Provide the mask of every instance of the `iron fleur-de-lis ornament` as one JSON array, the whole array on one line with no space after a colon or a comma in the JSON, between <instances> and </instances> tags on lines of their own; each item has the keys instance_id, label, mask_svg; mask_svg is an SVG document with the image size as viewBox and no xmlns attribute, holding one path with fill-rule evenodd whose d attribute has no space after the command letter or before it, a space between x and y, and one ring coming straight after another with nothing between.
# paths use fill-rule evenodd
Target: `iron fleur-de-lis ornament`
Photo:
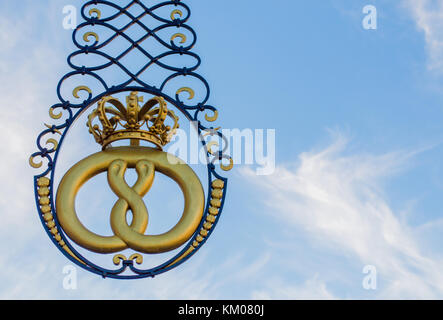
<instances>
[{"instance_id":1,"label":"iron fleur-de-lis ornament","mask_svg":"<svg viewBox=\"0 0 443 320\"><path fill-rule=\"evenodd\" d=\"M151 1L129 1L124 5L102 0L93 0L84 4L81 11L84 22L75 29L73 35L74 44L78 49L68 57L68 64L73 69L60 80L57 91L60 102L51 107L49 113L55 124L46 124L46 128L37 138L38 151L30 157L30 166L44 171L35 176L34 183L38 213L45 229L53 242L67 258L81 267L103 277L126 279L152 277L170 270L190 258L206 241L216 226L225 202L227 181L219 172L232 170L233 160L221 150L214 152L215 143L200 139L207 158L208 185L205 190L199 177L185 161L163 150L173 137L184 119L193 123L200 137L213 136L223 139L220 129L208 125L218 119L218 111L207 103L209 99L209 84L196 71L201 62L200 57L191 51L196 41L195 31L186 24L190 16L190 8L179 0L159 2ZM155 185L156 173L161 173L179 185L184 197L184 210L178 222L167 232L157 235L146 234L150 215L157 214L150 211L143 198ZM75 206L77 195L83 185L102 173L106 174L109 188L117 198L110 211L98 213L108 215L113 235L105 236L92 232L82 223ZM55 185L57 159L63 150L63 142L73 124L83 114L87 114L87 129L102 149L77 163L62 176L59 184ZM157 267L144 269L143 264L146 255L165 253L181 249ZM110 255L116 268L104 267L81 254L82 249L94 254ZM131 169L138 175L133 186L126 182L125 175ZM148 42L153 40L163 51L155 55L150 52ZM132 60L131 67L125 65L133 52L144 57ZM201 85L202 98L198 99L194 85ZM181 63L181 57L194 60L195 64ZM146 77L154 66L165 73L154 72ZM89 62L88 66L77 63L79 58ZM84 101L79 101L82 93L88 94ZM131 223L126 222L129 211L132 215ZM124 250L131 250L130 256L126 258ZM70 85L72 97L66 96ZM186 94L189 102L181 101ZM134 72L134 61L139 64Z\"/></svg>"}]
</instances>

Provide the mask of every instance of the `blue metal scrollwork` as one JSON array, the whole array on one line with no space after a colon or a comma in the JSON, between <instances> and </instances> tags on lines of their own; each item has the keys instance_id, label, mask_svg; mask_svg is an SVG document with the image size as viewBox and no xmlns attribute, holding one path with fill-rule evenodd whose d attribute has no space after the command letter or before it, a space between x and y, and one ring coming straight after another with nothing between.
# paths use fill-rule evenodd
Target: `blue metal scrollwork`
<instances>
[{"instance_id":1,"label":"blue metal scrollwork","mask_svg":"<svg viewBox=\"0 0 443 320\"><path fill-rule=\"evenodd\" d=\"M114 270L109 270L96 265L80 254L70 243L59 224L54 204L54 172L59 152L65 137L71 126L85 110L105 96L128 91L138 91L162 97L185 114L189 121L196 121L198 125L198 133L206 132L224 138L220 131L204 123L215 121L218 115L216 108L207 104L210 94L210 89L206 80L196 72L201 63L200 57L191 51L197 40L196 32L187 24L191 14L190 8L179 0L165 1L149 7L141 0L128 1L124 6L106 0L93 0L85 2L81 10L81 15L84 20L73 32L73 42L78 49L68 56L68 64L73 70L62 77L57 87L57 94L60 101L50 108L50 115L56 124L46 125L46 129L37 138L37 151L31 157L30 162L33 167L44 171L34 178L35 197L40 218L48 234L54 243L68 259L87 270L105 277L120 279L132 279L156 276L179 265L191 257L207 240L219 220L226 196L227 180L218 173L215 164L216 160L229 159L222 150L215 153L208 149L208 198L204 216L196 233L177 255L160 266L147 270L139 270L134 265L134 261L123 259L121 268ZM217 186L219 192L218 197L217 214L213 214L211 206L215 180L222 181L221 185ZM42 203L42 178L49 181L48 189L49 207ZM130 68L124 60L134 53L142 57L130 62L142 63L138 66ZM161 53L155 54L145 47L148 41L153 41ZM188 83L194 84L199 83L202 89L198 99ZM185 61L193 60L193 64L174 65L170 60L178 61L180 57ZM81 83L70 90L75 99L64 97L69 90L69 83ZM155 68L163 72L153 71L153 75L149 77L149 72ZM122 274L125 270L132 270L132 275ZM188 104L182 101L181 97L190 98ZM206 221L211 220L212 228L207 228ZM92 65L87 66L77 61L86 61ZM176 89L172 82L181 83ZM112 70L112 78L105 75ZM87 96L82 102L80 96ZM90 82L95 86L86 86ZM149 27L145 20L149 19Z\"/></svg>"}]
</instances>

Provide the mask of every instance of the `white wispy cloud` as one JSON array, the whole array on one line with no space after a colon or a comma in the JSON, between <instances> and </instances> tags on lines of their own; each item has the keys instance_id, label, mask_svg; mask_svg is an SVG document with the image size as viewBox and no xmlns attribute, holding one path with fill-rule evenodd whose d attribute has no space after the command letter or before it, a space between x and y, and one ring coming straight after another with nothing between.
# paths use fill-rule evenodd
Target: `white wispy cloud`
<instances>
[{"instance_id":1,"label":"white wispy cloud","mask_svg":"<svg viewBox=\"0 0 443 320\"><path fill-rule=\"evenodd\" d=\"M439 271L440 259L422 254L414 227L405 222L389 205L389 199L383 192L383 183L395 173L403 170L415 152L392 152L380 155L365 154L355 155L346 155L347 140L342 135L337 135L333 144L321 151L302 153L297 163L278 167L275 175L259 178L251 171L245 170L244 174L254 183L261 186L263 194L258 198L263 199L268 208L267 212L274 218L283 221L297 232L303 232L306 241L314 247L338 254L338 259L351 257L354 262L361 265L374 265L383 279L377 292L378 298L430 298L443 296L443 278ZM317 292L319 297L328 297L329 294L321 277L308 284L312 292ZM343 269L341 273L342 280L347 279L349 270ZM280 290L292 292L283 286ZM329 262L334 266L334 261ZM266 295L262 292L260 296Z\"/></svg>"},{"instance_id":2,"label":"white wispy cloud","mask_svg":"<svg viewBox=\"0 0 443 320\"><path fill-rule=\"evenodd\" d=\"M49 94L51 87L51 82L56 83L56 69L59 64L52 62L57 50L49 47L47 42L40 38L34 38L33 42L19 41L22 37L27 37L33 35L32 18L25 18L29 23L18 24L14 18L1 18L0 38L5 40L6 44L0 51L0 93L2 100L1 110L4 121L0 122L0 133L3 137L2 144L4 152L0 169L0 178L10 185L2 185L2 197L0 197L0 206L4 214L2 218L7 223L3 225L2 236L7 237L16 230L23 229L32 218L29 215L29 209L34 202L32 191L32 171L28 164L29 155L36 150L35 141L38 130L43 128L43 121L48 119L47 113L41 111L49 109L50 98L54 95ZM32 16L30 12L24 12L24 16ZM17 186L17 181L23 181L21 187Z\"/></svg>"},{"instance_id":3,"label":"white wispy cloud","mask_svg":"<svg viewBox=\"0 0 443 320\"><path fill-rule=\"evenodd\" d=\"M424 32L429 57L429 61L428 65L429 69L443 74L443 0L404 0L405 4L410 11L419 29Z\"/></svg>"}]
</instances>

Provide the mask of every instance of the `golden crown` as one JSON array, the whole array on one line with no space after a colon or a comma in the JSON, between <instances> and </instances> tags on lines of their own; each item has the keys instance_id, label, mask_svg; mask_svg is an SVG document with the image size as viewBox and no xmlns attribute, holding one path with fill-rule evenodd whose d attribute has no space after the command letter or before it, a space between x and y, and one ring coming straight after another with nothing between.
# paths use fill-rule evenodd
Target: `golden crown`
<instances>
[{"instance_id":1,"label":"golden crown","mask_svg":"<svg viewBox=\"0 0 443 320\"><path fill-rule=\"evenodd\" d=\"M138 145L140 140L151 142L161 149L169 142L179 126L177 117L172 110L168 110L166 101L161 97L155 97L146 102L141 108L139 103L143 103L143 97L139 97L137 92L131 92L126 99L127 105L126 109L119 100L111 96L104 97L98 103L98 107L89 115L87 124L89 131L95 138L96 142L102 145L103 149L111 143L120 140L131 139L131 145ZM168 116L173 120L173 124L169 125L164 124ZM93 123L97 117L102 126ZM141 129L145 125L147 130Z\"/></svg>"}]
</instances>

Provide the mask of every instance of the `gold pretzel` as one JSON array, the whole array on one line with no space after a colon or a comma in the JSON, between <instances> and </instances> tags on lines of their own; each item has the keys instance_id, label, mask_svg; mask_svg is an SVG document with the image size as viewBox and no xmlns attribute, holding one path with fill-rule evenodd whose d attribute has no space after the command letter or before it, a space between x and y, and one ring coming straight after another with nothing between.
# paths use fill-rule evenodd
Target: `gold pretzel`
<instances>
[{"instance_id":1,"label":"gold pretzel","mask_svg":"<svg viewBox=\"0 0 443 320\"><path fill-rule=\"evenodd\" d=\"M144 147L116 147L95 154L81 161L71 168L63 178L58 189L56 204L57 214L60 224L68 236L80 246L94 252L101 253L114 253L129 248L144 253L161 253L173 250L184 244L196 231L202 218L204 209L204 192L199 179L192 169L183 161L172 155L155 149ZM106 237L98 235L88 230L79 220L74 207L76 195L80 189L88 180L105 171L108 171L108 181L111 188L119 197L111 212L111 225L114 235ZM148 212L142 198L149 190L153 183L155 171L161 172L178 183L184 195L185 201L184 211L180 220L172 229L162 235L144 235L148 222ZM138 179L135 185L131 188L125 183L124 176L127 168L136 168L138 175ZM133 212L133 220L130 226L126 223L126 215L129 209Z\"/></svg>"}]
</instances>

